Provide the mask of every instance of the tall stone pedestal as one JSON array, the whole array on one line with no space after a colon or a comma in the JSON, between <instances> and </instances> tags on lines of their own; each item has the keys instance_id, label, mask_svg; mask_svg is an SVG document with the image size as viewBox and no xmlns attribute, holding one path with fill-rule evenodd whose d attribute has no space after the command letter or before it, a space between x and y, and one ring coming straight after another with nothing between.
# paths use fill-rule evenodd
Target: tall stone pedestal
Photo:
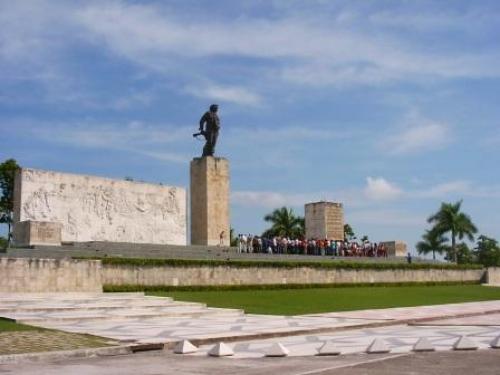
<instances>
[{"instance_id":1,"label":"tall stone pedestal","mask_svg":"<svg viewBox=\"0 0 500 375\"><path fill-rule=\"evenodd\" d=\"M205 157L201 158L195 158L191 161L190 170L191 240L191 245L218 245L220 242L220 235L223 231L223 246L229 246L230 231L229 212L229 163L227 159L211 157Z\"/></svg>"},{"instance_id":2,"label":"tall stone pedestal","mask_svg":"<svg viewBox=\"0 0 500 375\"><path fill-rule=\"evenodd\" d=\"M343 207L341 203L329 202L322 201L322 202L309 203L305 205L305 230L306 238L311 239L326 239L340 241L344 241L344 228Z\"/></svg>"}]
</instances>

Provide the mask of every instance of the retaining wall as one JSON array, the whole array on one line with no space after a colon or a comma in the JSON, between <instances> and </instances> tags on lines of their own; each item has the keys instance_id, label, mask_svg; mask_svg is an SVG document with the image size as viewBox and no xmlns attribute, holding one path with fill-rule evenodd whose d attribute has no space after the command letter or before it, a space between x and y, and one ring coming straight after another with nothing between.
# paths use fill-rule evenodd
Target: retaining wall
<instances>
[{"instance_id":1,"label":"retaining wall","mask_svg":"<svg viewBox=\"0 0 500 375\"><path fill-rule=\"evenodd\" d=\"M496 285L500 285L500 267L489 267L487 270L487 274L486 281L488 284Z\"/></svg>"},{"instance_id":2,"label":"retaining wall","mask_svg":"<svg viewBox=\"0 0 500 375\"><path fill-rule=\"evenodd\" d=\"M78 260L62 259L58 260L52 259L20 258L0 258L0 292L9 293L15 293L62 292L102 292L102 280L101 275L102 266L100 261L92 260Z\"/></svg>"},{"instance_id":3,"label":"retaining wall","mask_svg":"<svg viewBox=\"0 0 500 375\"><path fill-rule=\"evenodd\" d=\"M242 285L291 284L314 284L385 283L420 282L478 282L483 278L485 270L417 269L384 270L352 269L323 269L304 267L292 268L208 266L195 266L183 267L163 266L143 267L128 265L102 265L100 260L43 259L31 258L0 258L0 293L39 292L101 292L103 284L114 286L129 285L138 285L151 286L155 285L178 286ZM489 269L490 283L500 283L500 268Z\"/></svg>"},{"instance_id":4,"label":"retaining wall","mask_svg":"<svg viewBox=\"0 0 500 375\"><path fill-rule=\"evenodd\" d=\"M304 267L296 268L257 268L253 267L241 268L223 266L211 267L204 266L188 267L173 267L169 266L155 267L146 267L115 265L103 265L102 278L103 284L110 285L166 285L170 286L209 285L245 285L331 283L381 283L422 282L479 282L484 274L484 270L442 270L438 269L418 270L365 270L317 269Z\"/></svg>"}]
</instances>

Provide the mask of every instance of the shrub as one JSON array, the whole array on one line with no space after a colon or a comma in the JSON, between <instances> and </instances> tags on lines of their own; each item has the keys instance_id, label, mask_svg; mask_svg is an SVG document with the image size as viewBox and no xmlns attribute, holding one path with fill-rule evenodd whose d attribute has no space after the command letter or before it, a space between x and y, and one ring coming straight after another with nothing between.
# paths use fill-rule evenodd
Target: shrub
<instances>
[{"instance_id":1,"label":"shrub","mask_svg":"<svg viewBox=\"0 0 500 375\"><path fill-rule=\"evenodd\" d=\"M465 285L475 285L481 283L478 281L465 281L461 282L407 282L385 283L352 283L320 284L258 284L236 285L202 285L182 286L160 285L141 285L137 284L133 285L129 284L121 285L103 285L104 292L161 292L186 291L190 292L199 291L233 291L256 290L273 290L296 289L336 288L377 287L391 287L414 286L442 286Z\"/></svg>"},{"instance_id":2,"label":"shrub","mask_svg":"<svg viewBox=\"0 0 500 375\"><path fill-rule=\"evenodd\" d=\"M337 261L262 261L240 260L207 260L185 259L162 259L140 258L119 258L107 257L105 258L75 258L78 259L100 259L103 265L120 266L151 267L160 267L164 266L175 267L195 267L199 266L210 267L260 268L282 268L289 269L302 267L320 269L341 269L354 270L359 269L380 270L433 269L462 270L467 269L481 269L482 265L470 264L446 264L414 263L410 264L406 263L388 263Z\"/></svg>"}]
</instances>

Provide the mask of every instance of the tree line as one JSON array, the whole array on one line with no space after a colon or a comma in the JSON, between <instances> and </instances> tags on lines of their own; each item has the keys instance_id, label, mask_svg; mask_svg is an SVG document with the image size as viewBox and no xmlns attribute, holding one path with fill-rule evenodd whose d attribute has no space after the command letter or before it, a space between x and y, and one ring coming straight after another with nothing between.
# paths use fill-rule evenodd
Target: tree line
<instances>
[{"instance_id":1,"label":"tree line","mask_svg":"<svg viewBox=\"0 0 500 375\"><path fill-rule=\"evenodd\" d=\"M419 254L427 254L432 253L434 259L436 259L436 254L444 255L445 259L457 263L478 263L487 266L500 266L500 249L497 240L482 234L475 238L478 231L470 216L461 210L462 200L452 203L442 203L438 211L429 217L427 222L432 225L423 235L421 241L417 243L416 247ZM477 241L472 249L463 240L467 239L471 242Z\"/></svg>"}]
</instances>

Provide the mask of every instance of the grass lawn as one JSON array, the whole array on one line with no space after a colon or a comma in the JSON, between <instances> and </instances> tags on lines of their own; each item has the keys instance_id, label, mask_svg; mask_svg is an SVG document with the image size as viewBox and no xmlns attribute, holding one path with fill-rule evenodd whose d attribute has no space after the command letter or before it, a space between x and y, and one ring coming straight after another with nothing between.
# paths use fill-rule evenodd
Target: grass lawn
<instances>
[{"instance_id":1,"label":"grass lawn","mask_svg":"<svg viewBox=\"0 0 500 375\"><path fill-rule=\"evenodd\" d=\"M0 332L21 331L40 330L40 328L25 325L16 323L6 319L0 318Z\"/></svg>"},{"instance_id":2,"label":"grass lawn","mask_svg":"<svg viewBox=\"0 0 500 375\"><path fill-rule=\"evenodd\" d=\"M181 301L188 301L203 302L212 307L240 308L249 313L285 315L293 315L324 312L343 311L368 309L426 305L467 302L500 299L500 288L490 287L485 287L478 285L458 285L454 286L410 286L388 287L357 287L335 288L301 289L260 290L222 291L172 292L148 292L148 295L169 296Z\"/></svg>"},{"instance_id":3,"label":"grass lawn","mask_svg":"<svg viewBox=\"0 0 500 375\"><path fill-rule=\"evenodd\" d=\"M84 334L71 333L19 324L8 320L0 318L0 355L6 355L39 352L92 348L112 346L118 344L108 339Z\"/></svg>"}]
</instances>

